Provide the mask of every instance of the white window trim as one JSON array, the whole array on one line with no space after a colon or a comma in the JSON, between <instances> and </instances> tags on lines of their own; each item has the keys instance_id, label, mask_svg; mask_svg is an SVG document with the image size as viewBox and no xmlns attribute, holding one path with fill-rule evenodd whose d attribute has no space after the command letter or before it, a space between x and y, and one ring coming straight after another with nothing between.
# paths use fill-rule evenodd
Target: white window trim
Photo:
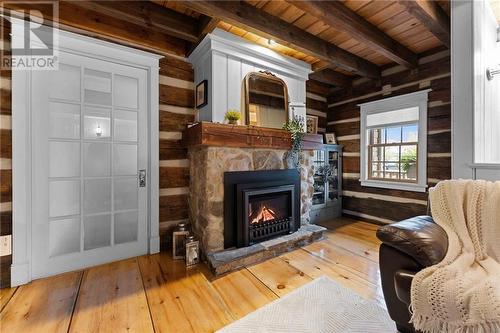
<instances>
[{"instance_id":1,"label":"white window trim","mask_svg":"<svg viewBox=\"0 0 500 333\"><path fill-rule=\"evenodd\" d=\"M362 186L373 187L421 192L425 192L427 188L427 120L428 92L433 89L427 89L412 93L388 98L380 100L364 103L358 105L361 109L360 114L361 118L360 141L360 158L361 176L360 181ZM418 183L409 183L384 181L368 179L367 131L366 126L367 115L372 114L414 107L419 106L418 157Z\"/></svg>"},{"instance_id":2,"label":"white window trim","mask_svg":"<svg viewBox=\"0 0 500 333\"><path fill-rule=\"evenodd\" d=\"M12 139L13 225L13 238L11 276L11 287L31 282L31 232L32 220L31 197L31 176L32 172L31 157L31 104L29 98L30 80L31 76L30 71L20 70L12 70ZM147 121L148 129L148 166L147 170L148 204L147 208L148 212L148 254L159 253L159 130L159 105L158 91L159 81L159 60L164 56L65 31L59 29L58 33L59 41L58 49L71 53L144 69L148 72L148 117ZM15 20L12 24L23 24L23 21ZM13 34L12 38L23 38Z\"/></svg>"}]
</instances>

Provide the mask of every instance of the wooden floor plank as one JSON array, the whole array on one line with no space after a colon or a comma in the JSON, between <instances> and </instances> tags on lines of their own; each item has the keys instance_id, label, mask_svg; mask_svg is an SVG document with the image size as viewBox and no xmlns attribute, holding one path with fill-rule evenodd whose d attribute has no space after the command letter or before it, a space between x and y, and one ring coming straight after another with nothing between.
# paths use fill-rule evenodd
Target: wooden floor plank
<instances>
[{"instance_id":1,"label":"wooden floor plank","mask_svg":"<svg viewBox=\"0 0 500 333\"><path fill-rule=\"evenodd\" d=\"M359 239L352 237L348 235L336 232L327 232L325 235L329 242L351 252L356 255L366 258L378 264L379 256L378 246L372 243L360 241Z\"/></svg>"},{"instance_id":2,"label":"wooden floor plank","mask_svg":"<svg viewBox=\"0 0 500 333\"><path fill-rule=\"evenodd\" d=\"M212 281L212 284L227 305L232 314L236 320L278 298L270 289L254 276L251 272L246 269L242 269L219 278Z\"/></svg>"},{"instance_id":3,"label":"wooden floor plank","mask_svg":"<svg viewBox=\"0 0 500 333\"><path fill-rule=\"evenodd\" d=\"M79 295L70 328L70 332L75 333L112 332L154 332L149 312L147 301L142 282L141 274L138 266L137 259L133 258L105 265L94 267L85 271L80 289Z\"/></svg>"},{"instance_id":4,"label":"wooden floor plank","mask_svg":"<svg viewBox=\"0 0 500 333\"><path fill-rule=\"evenodd\" d=\"M379 272L379 266L377 263L366 258L355 255L351 252L333 244L330 240L326 239L326 240L319 241L303 247L303 249L313 254L334 264L339 264L355 272L362 277L374 283L378 281L380 275Z\"/></svg>"},{"instance_id":5,"label":"wooden floor plank","mask_svg":"<svg viewBox=\"0 0 500 333\"><path fill-rule=\"evenodd\" d=\"M50 332L52 333L67 332L69 326L74 305L83 272L71 272L48 278L34 281L26 285L20 286L14 295L0 314L0 319L2 332Z\"/></svg>"},{"instance_id":6,"label":"wooden floor plank","mask_svg":"<svg viewBox=\"0 0 500 333\"><path fill-rule=\"evenodd\" d=\"M282 255L281 258L290 265L303 272L312 278L315 279L321 276L326 275L343 286L350 289L366 299L378 301L376 302L385 307L381 286L377 283L373 283L361 277L349 270L342 267L341 265L333 264L318 257L302 249L300 249Z\"/></svg>"},{"instance_id":7,"label":"wooden floor plank","mask_svg":"<svg viewBox=\"0 0 500 333\"><path fill-rule=\"evenodd\" d=\"M234 320L225 304L214 288L199 269L186 270L183 261L173 261L168 254L139 257L139 262L156 333L165 332L212 332L226 325Z\"/></svg>"},{"instance_id":8,"label":"wooden floor plank","mask_svg":"<svg viewBox=\"0 0 500 333\"><path fill-rule=\"evenodd\" d=\"M17 287L13 288L4 288L0 289L0 312L1 312L10 300L16 291L17 289Z\"/></svg>"},{"instance_id":9,"label":"wooden floor plank","mask_svg":"<svg viewBox=\"0 0 500 333\"><path fill-rule=\"evenodd\" d=\"M261 281L276 294L282 297L282 296L312 280L312 279L301 271L289 265L279 257L270 259L259 264L248 267L248 270Z\"/></svg>"}]
</instances>

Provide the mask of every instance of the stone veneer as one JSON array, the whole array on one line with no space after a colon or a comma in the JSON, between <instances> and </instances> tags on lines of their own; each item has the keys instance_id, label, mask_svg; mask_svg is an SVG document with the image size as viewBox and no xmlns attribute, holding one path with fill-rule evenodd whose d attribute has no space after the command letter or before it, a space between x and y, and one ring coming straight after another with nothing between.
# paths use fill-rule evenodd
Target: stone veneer
<instances>
[{"instance_id":1,"label":"stone veneer","mask_svg":"<svg viewBox=\"0 0 500 333\"><path fill-rule=\"evenodd\" d=\"M224 214L223 210L224 202L224 172L229 171L243 171L284 169L289 167L287 159L287 150L247 148L234 148L203 146L189 147L190 173L190 192L189 196L190 218L194 233L199 237L201 249L205 255L219 251L224 250ZM309 224L309 213L312 206L313 184L313 150L304 150L301 154L301 225Z\"/></svg>"}]
</instances>

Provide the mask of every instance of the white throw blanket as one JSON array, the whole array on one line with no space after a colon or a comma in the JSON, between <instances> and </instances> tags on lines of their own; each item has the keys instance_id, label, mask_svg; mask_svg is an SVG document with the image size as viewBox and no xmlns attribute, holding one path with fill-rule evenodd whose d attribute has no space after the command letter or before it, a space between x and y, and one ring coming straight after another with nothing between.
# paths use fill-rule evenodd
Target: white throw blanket
<instances>
[{"instance_id":1,"label":"white throw blanket","mask_svg":"<svg viewBox=\"0 0 500 333\"><path fill-rule=\"evenodd\" d=\"M438 264L425 269L418 273L413 280L411 291L412 322L416 328L424 332L436 333L449 332L459 333L500 332L500 182L473 181L469 180L441 181L430 193L431 208L434 220L445 230L449 240L449 246L445 258Z\"/></svg>"}]
</instances>

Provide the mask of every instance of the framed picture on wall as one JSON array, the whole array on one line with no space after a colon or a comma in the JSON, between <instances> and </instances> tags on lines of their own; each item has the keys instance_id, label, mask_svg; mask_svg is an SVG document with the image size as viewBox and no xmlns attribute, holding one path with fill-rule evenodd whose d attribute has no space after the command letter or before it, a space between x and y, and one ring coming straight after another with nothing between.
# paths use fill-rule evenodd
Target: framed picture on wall
<instances>
[{"instance_id":1,"label":"framed picture on wall","mask_svg":"<svg viewBox=\"0 0 500 333\"><path fill-rule=\"evenodd\" d=\"M318 117L313 115L307 115L306 126L306 132L312 134L317 134L318 130Z\"/></svg>"},{"instance_id":2,"label":"framed picture on wall","mask_svg":"<svg viewBox=\"0 0 500 333\"><path fill-rule=\"evenodd\" d=\"M325 138L325 143L328 144L337 144L337 141L335 133L326 133L324 134Z\"/></svg>"},{"instance_id":3,"label":"framed picture on wall","mask_svg":"<svg viewBox=\"0 0 500 333\"><path fill-rule=\"evenodd\" d=\"M199 83L196 87L195 95L196 101L195 106L196 104L196 108L201 108L206 105L207 105L208 101L208 80L203 80L203 81Z\"/></svg>"}]
</instances>

